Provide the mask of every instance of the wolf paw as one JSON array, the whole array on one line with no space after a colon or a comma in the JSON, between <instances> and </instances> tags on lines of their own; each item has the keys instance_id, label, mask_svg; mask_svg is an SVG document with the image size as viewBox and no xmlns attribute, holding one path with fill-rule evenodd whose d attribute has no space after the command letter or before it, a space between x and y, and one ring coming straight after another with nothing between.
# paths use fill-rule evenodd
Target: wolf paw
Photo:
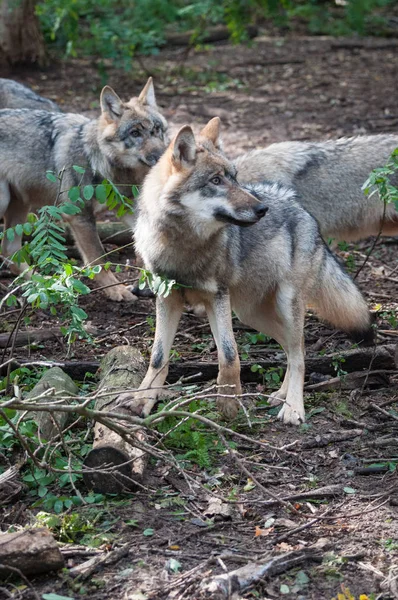
<instances>
[{"instance_id":1,"label":"wolf paw","mask_svg":"<svg viewBox=\"0 0 398 600\"><path fill-rule=\"evenodd\" d=\"M149 415L158 398L157 394L154 394L147 390L144 394L138 393L135 394L127 393L122 394L118 397L117 404L118 407L129 410L133 414L138 416L145 417Z\"/></svg>"},{"instance_id":2,"label":"wolf paw","mask_svg":"<svg viewBox=\"0 0 398 600\"><path fill-rule=\"evenodd\" d=\"M271 406L278 406L282 404L286 397L286 393L280 389L280 390L272 392L269 397L268 402Z\"/></svg>"},{"instance_id":3,"label":"wolf paw","mask_svg":"<svg viewBox=\"0 0 398 600\"><path fill-rule=\"evenodd\" d=\"M227 420L233 420L237 416L239 409L239 405L238 401L234 398L219 398L217 401L217 407L223 417Z\"/></svg>"},{"instance_id":4,"label":"wolf paw","mask_svg":"<svg viewBox=\"0 0 398 600\"><path fill-rule=\"evenodd\" d=\"M282 420L286 424L299 425L305 422L305 412L303 407L294 407L293 405L289 404L285 401L278 415L278 419Z\"/></svg>"},{"instance_id":5,"label":"wolf paw","mask_svg":"<svg viewBox=\"0 0 398 600\"><path fill-rule=\"evenodd\" d=\"M119 284L112 287L106 288L104 290L106 297L112 301L119 302L123 301L128 302L133 302L138 298L133 294L123 285Z\"/></svg>"}]
</instances>

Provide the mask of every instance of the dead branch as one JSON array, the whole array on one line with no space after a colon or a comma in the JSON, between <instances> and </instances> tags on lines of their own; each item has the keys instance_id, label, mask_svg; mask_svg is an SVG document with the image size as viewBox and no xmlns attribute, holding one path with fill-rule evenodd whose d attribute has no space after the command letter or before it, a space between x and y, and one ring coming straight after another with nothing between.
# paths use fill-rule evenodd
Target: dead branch
<instances>
[{"instance_id":1,"label":"dead branch","mask_svg":"<svg viewBox=\"0 0 398 600\"><path fill-rule=\"evenodd\" d=\"M8 348L13 342L15 347L25 346L34 343L46 341L53 339L60 339L63 337L59 328L54 329L33 329L25 331L19 331L10 335L9 333L0 334L0 348Z\"/></svg>"},{"instance_id":2,"label":"dead branch","mask_svg":"<svg viewBox=\"0 0 398 600\"><path fill-rule=\"evenodd\" d=\"M72 577L78 577L82 580L88 579L95 572L106 565L113 564L128 555L129 551L128 546L126 545L105 554L102 553L95 556L81 564L70 569L67 573Z\"/></svg>"},{"instance_id":3,"label":"dead branch","mask_svg":"<svg viewBox=\"0 0 398 600\"><path fill-rule=\"evenodd\" d=\"M240 594L247 590L264 578L269 578L284 572L308 562L322 562L322 553L313 549L307 549L302 551L295 551L273 557L266 557L262 562L251 562L244 566L229 572L213 577L205 579L200 586L203 593L214 600L231 599L233 594Z\"/></svg>"},{"instance_id":4,"label":"dead branch","mask_svg":"<svg viewBox=\"0 0 398 600\"><path fill-rule=\"evenodd\" d=\"M335 433L318 435L314 438L308 439L301 442L300 447L303 449L307 449L323 447L328 445L328 444L347 440L363 435L364 431L359 429L352 430L340 433Z\"/></svg>"},{"instance_id":5,"label":"dead branch","mask_svg":"<svg viewBox=\"0 0 398 600\"><path fill-rule=\"evenodd\" d=\"M19 477L19 468L16 466L12 466L0 475L0 506L15 501L24 489L24 485L21 481Z\"/></svg>"}]
</instances>

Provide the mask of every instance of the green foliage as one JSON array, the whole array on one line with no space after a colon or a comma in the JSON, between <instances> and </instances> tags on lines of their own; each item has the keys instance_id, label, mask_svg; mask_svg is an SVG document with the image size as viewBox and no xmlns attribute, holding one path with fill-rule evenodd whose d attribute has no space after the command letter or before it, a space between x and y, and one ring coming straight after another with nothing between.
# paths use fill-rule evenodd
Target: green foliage
<instances>
[{"instance_id":1,"label":"green foliage","mask_svg":"<svg viewBox=\"0 0 398 600\"><path fill-rule=\"evenodd\" d=\"M181 420L181 417L168 417L155 426L160 433L165 434L164 442L165 446L175 452L175 458L183 463L190 462L198 464L201 468L207 468L211 466L212 462L212 453L224 451L219 442L218 437L214 431L209 431L206 426L194 418L190 418ZM191 412L201 411L210 409L206 401L194 400L184 410ZM159 410L162 410L166 406L162 404ZM205 414L209 418L215 415Z\"/></svg>"},{"instance_id":2,"label":"green foliage","mask_svg":"<svg viewBox=\"0 0 398 600\"><path fill-rule=\"evenodd\" d=\"M38 211L38 216L31 215L27 223L17 225L0 234L0 241L4 235L11 241L17 235L30 235L30 239L11 258L20 265L24 264L31 274L27 281L21 276L15 280L17 288L21 288L23 297L32 309L49 309L51 314L59 316L65 324L61 329L69 344L79 337L90 338L83 326L87 314L78 304L79 296L90 293L90 288L81 282L81 277L92 278L102 270L100 265L89 266L82 268L76 266L67 258L66 250L64 216L78 214L84 206L84 201L90 201L94 195L100 204L105 204L109 210L115 210L118 217L133 211L132 201L121 193L114 183L106 179L97 185L74 186L68 190L66 199L60 199L63 193L62 184L64 172L57 174L48 170L46 177L52 182L57 184L59 189L57 199L54 205L41 207ZM6 305L10 307L17 305L17 298L12 289L6 297ZM73 170L84 176L85 169L74 164ZM130 189L134 199L140 191L134 184Z\"/></svg>"},{"instance_id":3,"label":"green foliage","mask_svg":"<svg viewBox=\"0 0 398 600\"><path fill-rule=\"evenodd\" d=\"M375 35L384 26L383 9L393 4L393 0L349 0L338 5L332 0L222 0L218 3L214 0L42 0L37 4L36 9L47 43L67 55L100 57L104 70L104 60L111 60L114 65L130 71L135 54L156 54L165 42L167 31L192 31L191 44L195 46L202 43L209 26L217 24L226 24L233 42L241 42L247 39L247 25L259 19L271 19L278 24L294 28L298 19L306 24L310 32L334 35L348 35L354 33Z\"/></svg>"},{"instance_id":4,"label":"green foliage","mask_svg":"<svg viewBox=\"0 0 398 600\"><path fill-rule=\"evenodd\" d=\"M366 195L372 196L374 193L378 192L381 200L386 206L391 203L394 204L396 210L398 211L398 188L390 181L398 171L398 147L392 153L385 167L377 168L373 170L369 177L363 185L362 189Z\"/></svg>"},{"instance_id":5,"label":"green foliage","mask_svg":"<svg viewBox=\"0 0 398 600\"><path fill-rule=\"evenodd\" d=\"M272 367L268 369L264 369L261 365L257 364L251 365L251 371L257 373L262 376L263 384L272 389L276 389L280 387L283 375L283 368Z\"/></svg>"},{"instance_id":6,"label":"green foliage","mask_svg":"<svg viewBox=\"0 0 398 600\"><path fill-rule=\"evenodd\" d=\"M151 273L151 272L141 268L141 275L139 281L139 289L144 289L147 285L151 289L153 293L159 296L167 297L173 289L177 289L181 287L186 287L180 285L174 280L168 280L167 278L157 275Z\"/></svg>"}]
</instances>

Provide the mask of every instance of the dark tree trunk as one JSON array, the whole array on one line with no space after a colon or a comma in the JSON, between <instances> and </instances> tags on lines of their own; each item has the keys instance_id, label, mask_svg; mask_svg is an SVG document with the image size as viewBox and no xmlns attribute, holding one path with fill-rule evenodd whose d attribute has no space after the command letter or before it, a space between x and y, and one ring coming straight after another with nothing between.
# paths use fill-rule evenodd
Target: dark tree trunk
<instances>
[{"instance_id":1,"label":"dark tree trunk","mask_svg":"<svg viewBox=\"0 0 398 600\"><path fill-rule=\"evenodd\" d=\"M39 23L35 13L35 0L1 0L0 11L0 64L6 65L31 64L36 64L42 67L45 63L45 51L44 40L40 30Z\"/></svg>"}]
</instances>

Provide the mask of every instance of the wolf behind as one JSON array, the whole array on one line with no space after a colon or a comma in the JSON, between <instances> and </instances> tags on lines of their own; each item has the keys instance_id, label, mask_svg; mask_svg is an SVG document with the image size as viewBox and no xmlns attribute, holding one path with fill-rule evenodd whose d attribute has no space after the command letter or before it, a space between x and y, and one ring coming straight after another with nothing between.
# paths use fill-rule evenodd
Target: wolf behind
<instances>
[{"instance_id":1,"label":"wolf behind","mask_svg":"<svg viewBox=\"0 0 398 600\"><path fill-rule=\"evenodd\" d=\"M371 319L365 300L324 243L315 219L296 202L294 191L279 184L259 184L243 187L236 180L236 168L220 151L219 119L215 118L208 123L197 141L188 125L182 128L166 152L144 181L135 230L136 247L148 270L184 286L173 290L169 296L157 298L155 339L148 371L137 394L121 394L119 401L128 405L133 410L147 415L155 403L167 375L170 351L184 304L204 303L218 351L219 363L219 406L226 418L235 416L239 406L232 394L241 394L239 356L233 333L231 309L242 322L275 339L287 353L287 370L281 389L273 395L285 401L278 416L286 423L297 424L305 420L303 397L304 373L304 325L305 309L309 304L321 318L362 340L372 338Z\"/></svg>"},{"instance_id":2,"label":"wolf behind","mask_svg":"<svg viewBox=\"0 0 398 600\"><path fill-rule=\"evenodd\" d=\"M65 194L72 186L102 183L103 178L111 179L126 196L130 193L132 184L141 184L150 167L156 163L165 148L167 123L157 107L153 83L150 77L139 97L124 103L110 87L106 86L101 92L101 116L97 119L90 119L78 114L53 113L28 109L0 110L0 218L4 215L5 229L25 222L28 212L55 202L58 186L46 179L46 171L63 172L62 188ZM98 264L104 252L95 224L95 212L104 207L94 201L86 201L82 212L73 216L65 215L85 264ZM108 286L104 291L113 300L130 300L135 298L128 289L119 283L113 272L102 270L96 278L97 285ZM14 242L4 238L2 252L5 257L11 257L21 246L21 238L16 236ZM72 164L84 167L86 171L83 177L72 169Z\"/></svg>"},{"instance_id":3,"label":"wolf behind","mask_svg":"<svg viewBox=\"0 0 398 600\"><path fill-rule=\"evenodd\" d=\"M7 108L12 108L16 109L21 108L28 108L40 110L45 110L51 112L61 112L61 110L56 103L33 92L30 88L13 80L0 78L0 109Z\"/></svg>"},{"instance_id":4,"label":"wolf behind","mask_svg":"<svg viewBox=\"0 0 398 600\"><path fill-rule=\"evenodd\" d=\"M398 135L390 134L362 136L320 142L284 142L272 144L266 148L249 152L239 157L235 162L238 169L238 180L243 183L270 181L293 187L297 193L299 203L317 219L324 239L332 238L336 241L354 241L372 235L377 235L382 228L382 235L398 235L398 213L393 204L388 204L383 218L384 206L378 195L374 194L366 197L361 188L372 170L385 165L394 149L398 147Z\"/></svg>"}]
</instances>

